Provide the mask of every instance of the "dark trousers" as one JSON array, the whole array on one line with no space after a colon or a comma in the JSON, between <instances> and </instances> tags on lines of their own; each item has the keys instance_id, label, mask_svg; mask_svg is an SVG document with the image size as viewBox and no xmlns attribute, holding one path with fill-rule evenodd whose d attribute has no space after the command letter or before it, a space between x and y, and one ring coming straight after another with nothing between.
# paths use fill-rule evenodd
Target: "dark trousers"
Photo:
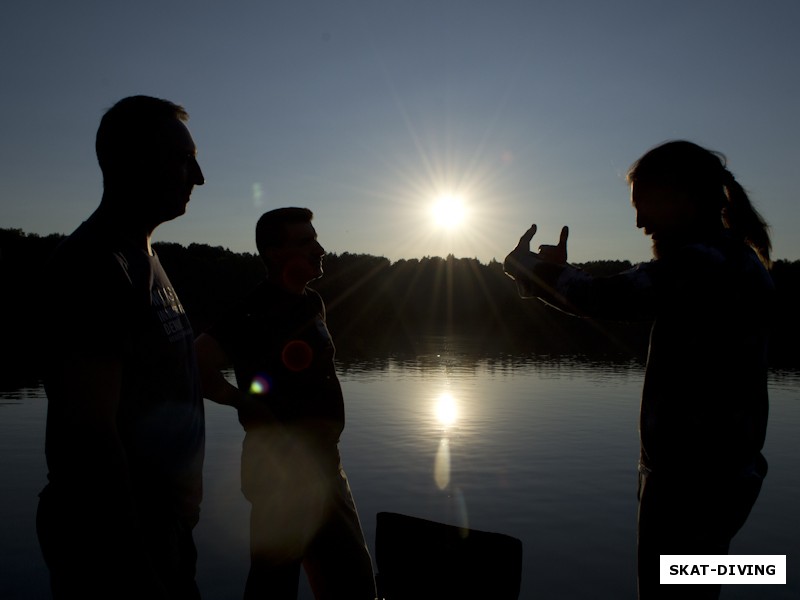
<instances>
[{"instance_id":1,"label":"dark trousers","mask_svg":"<svg viewBox=\"0 0 800 600\"><path fill-rule=\"evenodd\" d=\"M639 480L638 544L638 587L640 600L717 600L722 586L713 584L695 585L660 585L659 565L661 555L728 554L731 540L744 524L759 494L767 469L765 460L760 456L751 466L736 475L721 477L711 473L705 478L674 475L641 470Z\"/></svg>"},{"instance_id":2,"label":"dark trousers","mask_svg":"<svg viewBox=\"0 0 800 600\"><path fill-rule=\"evenodd\" d=\"M197 551L192 536L194 520L160 513L140 515L137 521L121 520L111 506L86 510L84 505L66 499L46 490L41 494L37 514L37 532L43 556L50 573L50 583L54 600L109 600L200 600L200 594L195 581Z\"/></svg>"}]
</instances>

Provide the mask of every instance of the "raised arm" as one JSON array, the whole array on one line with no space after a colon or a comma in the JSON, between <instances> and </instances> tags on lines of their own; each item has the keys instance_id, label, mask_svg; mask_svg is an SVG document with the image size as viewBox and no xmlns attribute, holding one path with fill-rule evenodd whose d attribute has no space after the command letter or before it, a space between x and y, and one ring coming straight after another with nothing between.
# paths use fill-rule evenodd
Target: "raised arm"
<instances>
[{"instance_id":1,"label":"raised arm","mask_svg":"<svg viewBox=\"0 0 800 600\"><path fill-rule=\"evenodd\" d=\"M541 245L538 253L530 252L530 244L537 229L533 224L521 237L517 245L504 261L504 270L508 276L515 280L520 296L524 298L537 298L564 312L577 316L623 321L638 321L652 319L658 300L657 280L665 278L664 270L650 262L616 275L605 277L594 277L582 270L566 263L568 228L563 228L557 245ZM665 277L671 277L668 271Z\"/></svg>"}]
</instances>

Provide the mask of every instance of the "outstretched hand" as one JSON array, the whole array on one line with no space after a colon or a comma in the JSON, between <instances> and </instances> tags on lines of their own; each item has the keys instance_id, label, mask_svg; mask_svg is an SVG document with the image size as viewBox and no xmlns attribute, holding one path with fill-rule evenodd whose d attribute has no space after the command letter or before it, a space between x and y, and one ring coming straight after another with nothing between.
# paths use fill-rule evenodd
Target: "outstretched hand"
<instances>
[{"instance_id":1,"label":"outstretched hand","mask_svg":"<svg viewBox=\"0 0 800 600\"><path fill-rule=\"evenodd\" d=\"M565 225L561 231L559 241L557 245L540 245L538 253L540 259L559 264L565 264L567 261L567 240L569 232L569 228ZM533 228L535 234L535 225ZM523 237L528 234L526 233Z\"/></svg>"},{"instance_id":2,"label":"outstretched hand","mask_svg":"<svg viewBox=\"0 0 800 600\"><path fill-rule=\"evenodd\" d=\"M542 268L545 264L556 265L563 265L567 263L567 238L569 234L569 227L564 226L561 230L561 235L558 240L558 244L554 246L544 244L539 247L539 253L531 252L531 241L536 233L536 225L532 225L520 238L516 246L503 262L503 271L510 277L516 281L520 296L527 298L540 295L539 289L541 284Z\"/></svg>"},{"instance_id":3,"label":"outstretched hand","mask_svg":"<svg viewBox=\"0 0 800 600\"><path fill-rule=\"evenodd\" d=\"M559 264L565 264L567 260L567 242L569 233L569 229L566 225L562 228L558 244L554 245L540 245L537 253L530 252L530 244L537 231L537 225L533 224L520 238L518 243L514 250L509 254L509 257L514 257L518 260L522 260L526 255L537 259Z\"/></svg>"},{"instance_id":4,"label":"outstretched hand","mask_svg":"<svg viewBox=\"0 0 800 600\"><path fill-rule=\"evenodd\" d=\"M503 267L506 274L517 281L521 296L526 297L533 295L531 284L535 280L534 271L537 264L547 263L556 264L565 264L567 260L567 240L569 231L567 226L562 228L558 245L540 245L538 254L530 251L530 244L537 230L537 226L533 224L520 238L518 243L514 250L505 258Z\"/></svg>"}]
</instances>

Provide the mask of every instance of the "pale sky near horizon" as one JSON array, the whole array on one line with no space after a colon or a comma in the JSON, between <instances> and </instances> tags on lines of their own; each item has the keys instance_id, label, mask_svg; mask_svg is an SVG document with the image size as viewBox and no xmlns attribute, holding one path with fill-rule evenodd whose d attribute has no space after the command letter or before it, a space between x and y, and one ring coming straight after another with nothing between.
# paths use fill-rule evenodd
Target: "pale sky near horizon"
<instances>
[{"instance_id":1,"label":"pale sky near horizon","mask_svg":"<svg viewBox=\"0 0 800 600\"><path fill-rule=\"evenodd\" d=\"M186 215L155 230L155 241L198 242L252 252L255 221L261 213L276 206L299 205L313 209L320 241L329 251L367 253L397 259L450 254L500 261L531 222L539 224L538 243L555 243L562 224L570 224L570 260L617 259L648 260L651 243L636 227L624 177L629 165L648 148L670 139L688 139L727 154L729 166L773 228L774 258L800 259L800 220L794 176L800 168L800 1L616 0L292 0L226 2L13 0L5 3L0 28L0 225L39 234L69 233L98 206L102 185L94 153L94 136L102 113L123 96L147 93L185 105L208 184L196 189ZM465 220L449 229L436 223L430 208L445 193L464 200Z\"/></svg>"}]
</instances>

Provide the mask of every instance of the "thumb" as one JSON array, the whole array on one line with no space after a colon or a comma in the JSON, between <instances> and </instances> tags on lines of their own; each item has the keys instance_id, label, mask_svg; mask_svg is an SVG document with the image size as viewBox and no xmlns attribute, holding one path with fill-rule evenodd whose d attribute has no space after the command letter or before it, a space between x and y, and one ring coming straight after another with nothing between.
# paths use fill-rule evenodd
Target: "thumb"
<instances>
[{"instance_id":1,"label":"thumb","mask_svg":"<svg viewBox=\"0 0 800 600\"><path fill-rule=\"evenodd\" d=\"M564 226L561 231L558 245L566 254L567 241L569 233L569 229L568 226Z\"/></svg>"},{"instance_id":2,"label":"thumb","mask_svg":"<svg viewBox=\"0 0 800 600\"><path fill-rule=\"evenodd\" d=\"M530 228L520 237L518 244L515 250L519 250L530 251L530 243L537 230L537 224L532 224Z\"/></svg>"}]
</instances>

